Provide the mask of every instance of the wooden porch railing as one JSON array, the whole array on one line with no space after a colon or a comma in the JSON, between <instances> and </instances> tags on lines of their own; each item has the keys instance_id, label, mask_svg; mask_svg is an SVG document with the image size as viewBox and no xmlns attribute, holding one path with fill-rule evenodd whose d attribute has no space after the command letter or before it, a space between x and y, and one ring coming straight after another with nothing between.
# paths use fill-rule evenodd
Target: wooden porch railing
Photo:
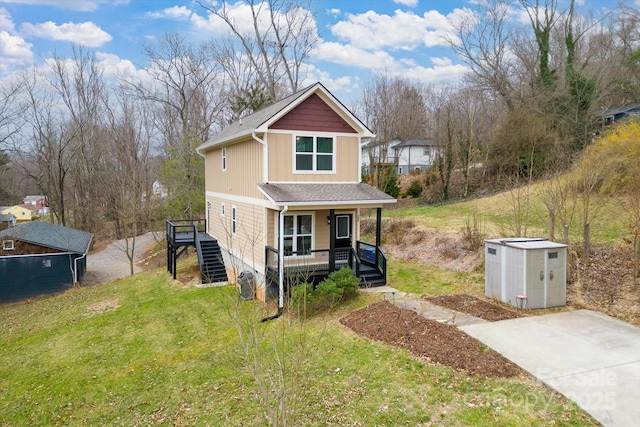
<instances>
[{"instance_id":1,"label":"wooden porch railing","mask_svg":"<svg viewBox=\"0 0 640 427\"><path fill-rule=\"evenodd\" d=\"M331 272L329 258L331 254L329 249L319 249L299 253L310 257L305 259L300 257L284 258L284 273L286 282L293 276L298 277L302 276L305 281L310 278L320 281L334 271L339 270L342 266L347 266L352 269L357 277L361 277L363 266L375 269L386 279L387 269L387 258L380 248L365 242L357 241L355 250L351 248L334 248L335 258L335 264ZM265 252L266 270L267 280L272 283L277 283L279 279L279 257L278 250L271 246L265 246ZM326 257L321 256L326 253Z\"/></svg>"}]
</instances>

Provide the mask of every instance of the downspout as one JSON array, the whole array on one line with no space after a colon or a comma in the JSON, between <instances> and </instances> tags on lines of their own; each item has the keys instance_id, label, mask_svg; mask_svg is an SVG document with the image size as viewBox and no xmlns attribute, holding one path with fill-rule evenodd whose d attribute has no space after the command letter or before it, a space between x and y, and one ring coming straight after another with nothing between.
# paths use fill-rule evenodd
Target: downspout
<instances>
[{"instance_id":1,"label":"downspout","mask_svg":"<svg viewBox=\"0 0 640 427\"><path fill-rule=\"evenodd\" d=\"M77 261L80 259L86 258L88 250L91 245L91 240L92 242L93 235L89 238L89 242L86 249L84 254L80 257L74 259L74 285L76 284L75 283L79 282L78 277Z\"/></svg>"},{"instance_id":2,"label":"downspout","mask_svg":"<svg viewBox=\"0 0 640 427\"><path fill-rule=\"evenodd\" d=\"M276 319L283 314L284 302L284 232L283 234L284 226L284 215L288 210L288 205L285 205L283 210L279 214L279 223L278 254L278 265L279 275L278 280L279 290L278 311L276 315L270 316L262 319L263 322Z\"/></svg>"},{"instance_id":3,"label":"downspout","mask_svg":"<svg viewBox=\"0 0 640 427\"><path fill-rule=\"evenodd\" d=\"M78 260L85 258L86 258L87 254L86 253L79 257L74 259L74 285L79 282L78 275L78 269L77 264Z\"/></svg>"}]
</instances>

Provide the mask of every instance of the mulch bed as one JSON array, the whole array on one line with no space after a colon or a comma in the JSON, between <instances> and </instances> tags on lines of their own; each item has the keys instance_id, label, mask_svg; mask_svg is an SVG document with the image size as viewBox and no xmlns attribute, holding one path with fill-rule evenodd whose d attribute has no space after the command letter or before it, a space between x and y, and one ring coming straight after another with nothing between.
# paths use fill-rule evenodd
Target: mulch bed
<instances>
[{"instance_id":1,"label":"mulch bed","mask_svg":"<svg viewBox=\"0 0 640 427\"><path fill-rule=\"evenodd\" d=\"M341 319L341 323L358 334L367 338L385 342L398 347L406 349L413 355L419 358L424 358L431 362L439 363L472 374L485 377L511 377L520 375L524 372L519 367L454 326L427 319L410 310L400 308L387 301L382 301L349 314Z\"/></svg>"},{"instance_id":2,"label":"mulch bed","mask_svg":"<svg viewBox=\"0 0 640 427\"><path fill-rule=\"evenodd\" d=\"M511 319L524 316L526 312L520 311L520 312L500 306L500 305L479 299L473 296L461 294L437 296L425 298L424 299L434 304L454 310L489 321L495 321Z\"/></svg>"}]
</instances>

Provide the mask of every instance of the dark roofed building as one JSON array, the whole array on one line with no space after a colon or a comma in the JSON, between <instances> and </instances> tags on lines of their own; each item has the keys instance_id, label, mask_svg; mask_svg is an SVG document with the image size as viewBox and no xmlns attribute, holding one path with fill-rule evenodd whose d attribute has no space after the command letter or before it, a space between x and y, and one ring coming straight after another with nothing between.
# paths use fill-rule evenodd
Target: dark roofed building
<instances>
[{"instance_id":1,"label":"dark roofed building","mask_svg":"<svg viewBox=\"0 0 640 427\"><path fill-rule=\"evenodd\" d=\"M91 233L39 221L33 221L0 231L0 293L0 302L16 301L40 295L56 293L71 287L77 282L81 281L86 271L86 257L92 238Z\"/></svg>"}]
</instances>

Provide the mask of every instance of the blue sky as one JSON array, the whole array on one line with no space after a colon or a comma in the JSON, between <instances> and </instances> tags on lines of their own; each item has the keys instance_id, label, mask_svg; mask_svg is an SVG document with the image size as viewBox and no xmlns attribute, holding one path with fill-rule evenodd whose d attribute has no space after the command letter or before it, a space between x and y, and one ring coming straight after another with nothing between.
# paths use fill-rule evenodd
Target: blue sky
<instances>
[{"instance_id":1,"label":"blue sky","mask_svg":"<svg viewBox=\"0 0 640 427\"><path fill-rule=\"evenodd\" d=\"M312 10L321 41L310 58L307 77L307 82L320 81L348 102L359 93L363 84L376 73L385 71L392 75L399 75L421 83L455 82L466 70L464 64L452 55L442 38L452 34L454 24L480 0L311 0ZM0 77L5 77L23 67L38 66L54 55L69 57L72 44L81 44L94 51L109 73L132 73L146 65L142 54L144 43L152 43L166 32L179 32L195 42L213 37L224 31L224 26L208 17L205 11L191 0L0 0ZM593 9L597 16L606 8L615 7L616 0L580 0L581 10ZM628 0L630 4L640 5L640 0ZM241 8L237 7L238 19L242 19Z\"/></svg>"}]
</instances>

